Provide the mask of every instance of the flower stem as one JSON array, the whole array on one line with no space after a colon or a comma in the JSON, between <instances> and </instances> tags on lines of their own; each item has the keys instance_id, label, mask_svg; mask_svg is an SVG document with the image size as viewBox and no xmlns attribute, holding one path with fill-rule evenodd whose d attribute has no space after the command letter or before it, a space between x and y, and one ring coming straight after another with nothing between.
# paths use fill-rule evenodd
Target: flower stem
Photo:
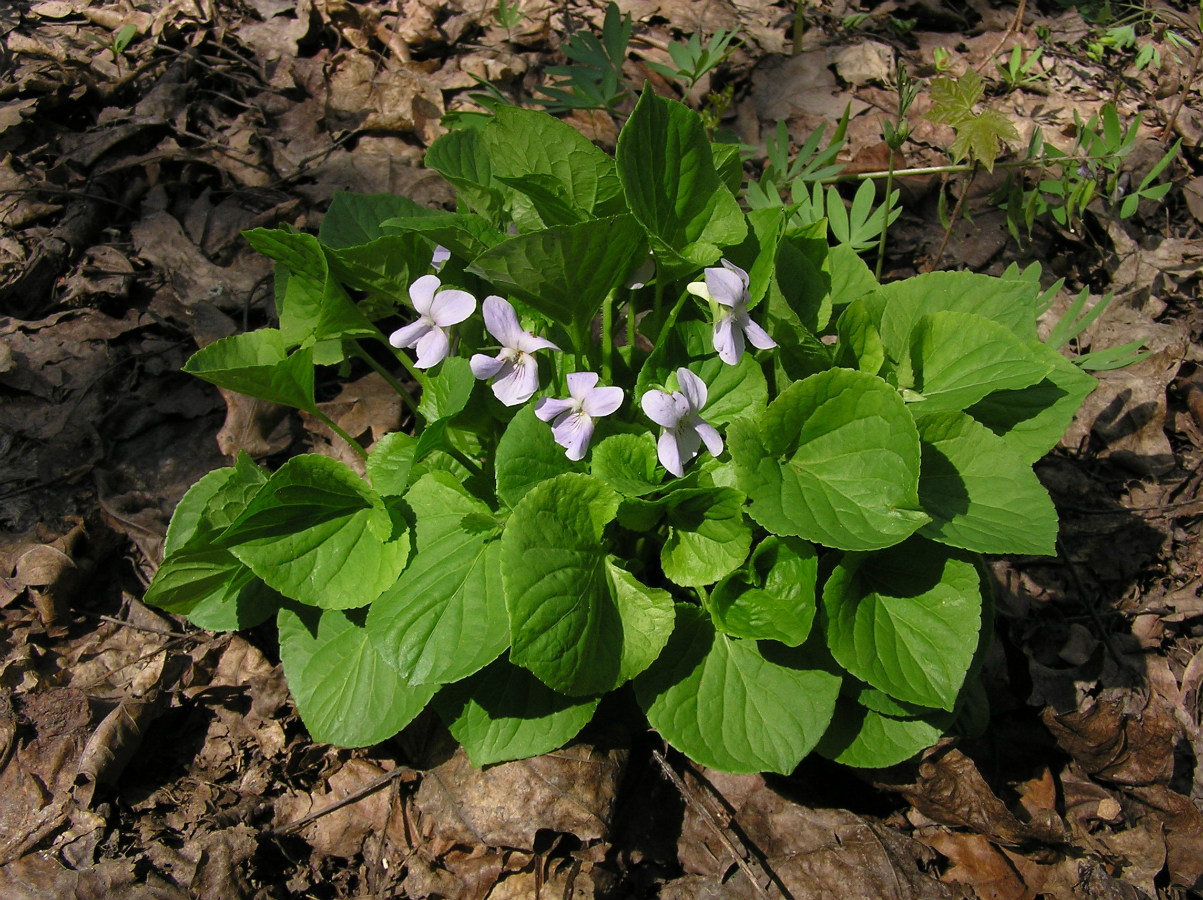
<instances>
[{"instance_id":1,"label":"flower stem","mask_svg":"<svg viewBox=\"0 0 1203 900\"><path fill-rule=\"evenodd\" d=\"M632 290L628 295L626 328L627 342L631 360L633 366L636 338L636 318L634 302L634 293Z\"/></svg>"},{"instance_id":2,"label":"flower stem","mask_svg":"<svg viewBox=\"0 0 1203 900\"><path fill-rule=\"evenodd\" d=\"M411 395L399 381L395 378L377 361L355 342L354 349L355 355L363 360L393 388L411 412L417 415L417 403Z\"/></svg>"},{"instance_id":3,"label":"flower stem","mask_svg":"<svg viewBox=\"0 0 1203 900\"><path fill-rule=\"evenodd\" d=\"M470 473L476 476L481 476L483 471L480 465L469 458L464 453L453 446L449 442L445 442L441 449L455 460L468 469Z\"/></svg>"},{"instance_id":4,"label":"flower stem","mask_svg":"<svg viewBox=\"0 0 1203 900\"><path fill-rule=\"evenodd\" d=\"M680 296L662 325L656 341L655 348L661 347L675 323L675 322L689 295L688 291L683 290Z\"/></svg>"},{"instance_id":5,"label":"flower stem","mask_svg":"<svg viewBox=\"0 0 1203 900\"><path fill-rule=\"evenodd\" d=\"M343 429L327 416L318 410L315 408L309 411L341 438L363 459L367 459L368 454L364 448Z\"/></svg>"},{"instance_id":6,"label":"flower stem","mask_svg":"<svg viewBox=\"0 0 1203 900\"><path fill-rule=\"evenodd\" d=\"M885 199L882 205L882 222L875 273L876 280L880 282L883 269L890 212L892 207L891 196L895 165L894 149L890 146L887 175L885 185Z\"/></svg>"},{"instance_id":7,"label":"flower stem","mask_svg":"<svg viewBox=\"0 0 1203 900\"><path fill-rule=\"evenodd\" d=\"M611 383L611 365L613 305L616 292L612 290L606 296L603 302L602 309L601 362L601 380L607 384Z\"/></svg>"}]
</instances>

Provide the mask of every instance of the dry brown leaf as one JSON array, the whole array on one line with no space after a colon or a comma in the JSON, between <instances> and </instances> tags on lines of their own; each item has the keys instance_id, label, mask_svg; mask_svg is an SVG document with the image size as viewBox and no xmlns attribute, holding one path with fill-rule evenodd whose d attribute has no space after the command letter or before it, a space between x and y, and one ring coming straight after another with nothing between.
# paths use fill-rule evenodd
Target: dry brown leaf
<instances>
[{"instance_id":1,"label":"dry brown leaf","mask_svg":"<svg viewBox=\"0 0 1203 900\"><path fill-rule=\"evenodd\" d=\"M924 835L924 841L950 860L952 865L942 876L942 880L967 885L980 900L1034 900L1035 895L1001 851L982 835L955 833L941 830Z\"/></svg>"},{"instance_id":2,"label":"dry brown leaf","mask_svg":"<svg viewBox=\"0 0 1203 900\"><path fill-rule=\"evenodd\" d=\"M221 396L227 406L226 418L216 437L217 446L222 454L233 460L240 452L245 452L253 458L258 459L284 452L291 446L293 439L289 418L290 408L264 400L218 387Z\"/></svg>"},{"instance_id":3,"label":"dry brown leaf","mask_svg":"<svg viewBox=\"0 0 1203 900\"><path fill-rule=\"evenodd\" d=\"M1059 714L1046 707L1042 718L1061 747L1088 773L1113 783L1129 785L1167 784L1173 773L1175 744L1182 731L1164 700L1154 694L1144 698L1130 691L1114 689L1104 696L1075 712Z\"/></svg>"},{"instance_id":4,"label":"dry brown leaf","mask_svg":"<svg viewBox=\"0 0 1203 900\"><path fill-rule=\"evenodd\" d=\"M1149 819L1153 828L1164 828L1166 848L1166 867L1172 884L1194 891L1203 890L1203 816L1191 800L1162 785L1130 787L1125 792L1132 803L1135 823L1139 824Z\"/></svg>"}]
</instances>

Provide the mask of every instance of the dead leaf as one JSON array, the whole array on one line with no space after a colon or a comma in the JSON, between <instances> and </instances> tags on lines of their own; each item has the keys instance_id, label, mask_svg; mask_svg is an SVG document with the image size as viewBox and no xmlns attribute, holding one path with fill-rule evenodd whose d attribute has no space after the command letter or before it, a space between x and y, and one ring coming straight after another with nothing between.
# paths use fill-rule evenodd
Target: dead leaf
<instances>
[{"instance_id":1,"label":"dead leaf","mask_svg":"<svg viewBox=\"0 0 1203 900\"><path fill-rule=\"evenodd\" d=\"M256 460L286 451L293 442L289 418L291 408L221 388L217 388L227 406L226 419L216 436L217 445L222 454L233 460L242 450Z\"/></svg>"},{"instance_id":2,"label":"dead leaf","mask_svg":"<svg viewBox=\"0 0 1203 900\"><path fill-rule=\"evenodd\" d=\"M1129 785L1167 784L1173 773L1175 744L1182 731L1164 701L1156 695L1142 697L1134 692L1112 688L1110 695L1091 702L1078 711L1059 714L1046 707L1042 718L1060 746L1076 760L1086 772L1113 783Z\"/></svg>"},{"instance_id":3,"label":"dead leaf","mask_svg":"<svg viewBox=\"0 0 1203 900\"><path fill-rule=\"evenodd\" d=\"M981 834L954 833L943 830L924 835L924 841L950 860L953 866L942 874L942 880L969 886L975 896L984 900L1034 900L1036 895L1027 886L1003 853Z\"/></svg>"},{"instance_id":4,"label":"dead leaf","mask_svg":"<svg viewBox=\"0 0 1203 900\"><path fill-rule=\"evenodd\" d=\"M841 49L834 53L831 61L839 77L848 84L858 86L874 83L888 86L892 81L894 73L894 51L890 46L873 41L861 41Z\"/></svg>"}]
</instances>

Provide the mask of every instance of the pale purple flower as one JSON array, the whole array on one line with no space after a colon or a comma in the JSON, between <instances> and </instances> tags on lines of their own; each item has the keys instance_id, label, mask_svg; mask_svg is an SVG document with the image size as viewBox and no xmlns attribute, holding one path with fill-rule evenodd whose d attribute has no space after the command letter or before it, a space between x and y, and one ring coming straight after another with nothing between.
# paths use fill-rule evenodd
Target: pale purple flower
<instances>
[{"instance_id":1,"label":"pale purple flower","mask_svg":"<svg viewBox=\"0 0 1203 900\"><path fill-rule=\"evenodd\" d=\"M744 270L722 259L722 268L704 268L705 281L689 283L687 288L691 293L728 308L729 312L719 318L714 327L713 345L723 363L736 365L744 353L745 339L758 349L768 349L777 346L774 340L757 324L751 320L747 310L749 277Z\"/></svg>"},{"instance_id":2,"label":"pale purple flower","mask_svg":"<svg viewBox=\"0 0 1203 900\"><path fill-rule=\"evenodd\" d=\"M566 449L566 457L575 461L582 459L587 451L594 429L594 419L607 415L617 410L623 400L623 390L618 387L595 387L600 376L592 372L577 372L566 375L570 399L557 399L545 398L537 401L534 410L537 417L546 422L553 421L553 437L558 444Z\"/></svg>"},{"instance_id":3,"label":"pale purple flower","mask_svg":"<svg viewBox=\"0 0 1203 900\"><path fill-rule=\"evenodd\" d=\"M392 333L389 339L391 345L398 348L417 348L416 368L429 368L439 363L448 355L450 348L449 327L467 319L476 308L476 300L470 293L457 289L446 289L439 291L440 281L436 275L425 275L418 278L409 288L410 298L419 317L416 321Z\"/></svg>"},{"instance_id":4,"label":"pale purple flower","mask_svg":"<svg viewBox=\"0 0 1203 900\"><path fill-rule=\"evenodd\" d=\"M646 415L662 428L657 447L659 460L666 470L678 477L682 476L684 464L696 457L703 442L711 454L716 457L722 453L723 441L718 432L698 415L708 401L706 384L695 374L684 368L678 368L677 375L680 390L667 393L657 390L649 390L641 397L641 405Z\"/></svg>"},{"instance_id":5,"label":"pale purple flower","mask_svg":"<svg viewBox=\"0 0 1203 900\"><path fill-rule=\"evenodd\" d=\"M491 387L498 399L507 406L519 405L529 399L538 389L538 365L530 354L539 349L560 349L550 341L535 336L521 327L516 312L508 302L499 296L493 295L485 299L482 308L486 328L502 347L495 359L482 354L475 354L470 361L471 371L477 379L492 379Z\"/></svg>"},{"instance_id":6,"label":"pale purple flower","mask_svg":"<svg viewBox=\"0 0 1203 900\"><path fill-rule=\"evenodd\" d=\"M449 259L451 255L450 251L441 245L437 245L432 256L432 266L436 272L440 272L443 266Z\"/></svg>"}]
</instances>

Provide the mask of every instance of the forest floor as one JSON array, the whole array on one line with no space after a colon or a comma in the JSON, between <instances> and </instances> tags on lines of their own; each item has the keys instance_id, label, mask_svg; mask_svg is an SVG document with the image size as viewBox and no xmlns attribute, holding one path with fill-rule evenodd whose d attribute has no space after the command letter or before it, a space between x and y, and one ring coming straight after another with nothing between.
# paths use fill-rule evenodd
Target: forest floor
<instances>
[{"instance_id":1,"label":"forest floor","mask_svg":"<svg viewBox=\"0 0 1203 900\"><path fill-rule=\"evenodd\" d=\"M1079 352L1142 339L1151 355L1102 379L1059 447L1036 467L1062 515L1058 556L994 561L998 637L986 667L991 723L981 738L947 742L890 771L852 771L812 757L790 777L730 776L695 768L649 733L601 717L569 747L546 756L475 771L432 716L372 749L342 750L310 741L288 698L271 629L211 634L140 604L175 504L193 482L243 449L269 464L328 444L312 422L267 411L179 372L197 345L265 323L272 305L271 265L239 237L249 227L285 225L312 232L335 191L399 192L431 207L452 202L449 186L420 163L446 112L472 108L477 76L528 102L570 31L601 31L604 3L476 0L14 0L0 5L0 849L0 896L7 898L822 898L1179 898L1203 896L1203 540L1203 278L1203 129L1197 5L1028 2L1018 23L1014 4L840 0L807 7L795 41L795 4L762 0L622 0L636 23L625 66L630 82L680 97L646 62L668 62L667 43L738 28L738 49L683 100L704 107L709 90L732 89L720 126L754 149L750 173L763 166L765 138L784 120L796 147L815 128L852 112L841 157L853 172L885 167L881 122L897 108L891 81L897 57L924 86L940 66L984 75L988 102L1017 126L1014 159L1037 127L1056 143L1110 100L1138 133L1120 182L1135 185L1178 137L1183 149L1163 175L1174 187L1124 219L1099 199L1065 227L1042 215L1017 241L991 198L1008 172L902 178L904 212L888 233L885 279L937 268L990 272L1040 261L1045 285L1064 277L1064 296L1116 294L1109 310L1076 344ZM380 437L396 413L362 381L328 393L327 413L355 436ZM925 87L911 109L905 167L946 164L953 132L922 117L932 104ZM570 120L611 151L619 118L578 112ZM1006 61L1042 52L1028 79L1009 86L993 60ZM949 210L963 191L967 198L942 254L941 194Z\"/></svg>"}]
</instances>

